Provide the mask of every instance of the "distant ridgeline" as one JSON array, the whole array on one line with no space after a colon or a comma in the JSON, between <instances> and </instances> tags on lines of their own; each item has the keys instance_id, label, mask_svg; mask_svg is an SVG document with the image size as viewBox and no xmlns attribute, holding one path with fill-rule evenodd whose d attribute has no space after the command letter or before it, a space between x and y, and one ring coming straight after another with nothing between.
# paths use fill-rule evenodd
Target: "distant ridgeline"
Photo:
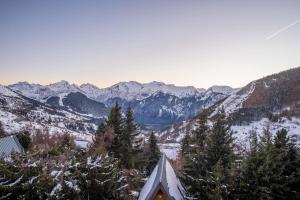
<instances>
[{"instance_id":1,"label":"distant ridgeline","mask_svg":"<svg viewBox=\"0 0 300 200\"><path fill-rule=\"evenodd\" d=\"M63 81L45 86L37 84L30 84L26 82L21 82L8 86L8 88L26 97L37 101L41 103L45 103L55 109L63 110L84 116L89 117L91 121L97 124L102 123L101 119L107 115L110 108L114 106L117 101L120 104L124 113L129 105L131 106L138 124L144 129L162 129L178 121L190 119L197 115L204 107L207 107L228 96L234 90L226 86L213 86L207 90L190 87L179 87L174 85L170 85L158 82L153 82L145 84L134 82L122 82L108 88L100 89L90 84L84 84L80 86Z\"/></svg>"}]
</instances>

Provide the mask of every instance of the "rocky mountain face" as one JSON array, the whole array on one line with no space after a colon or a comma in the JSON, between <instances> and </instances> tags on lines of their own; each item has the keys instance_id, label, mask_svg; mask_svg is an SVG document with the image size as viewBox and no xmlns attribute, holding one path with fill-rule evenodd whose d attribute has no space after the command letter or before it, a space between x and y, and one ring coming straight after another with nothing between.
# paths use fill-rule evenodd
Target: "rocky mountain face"
<instances>
[{"instance_id":1,"label":"rocky mountain face","mask_svg":"<svg viewBox=\"0 0 300 200\"><path fill-rule=\"evenodd\" d=\"M85 84L78 86L74 84L70 84L64 81L44 86L37 84L30 84L26 82L21 82L9 86L9 88L18 93L56 108L87 115L93 117L105 117L110 109L117 101L121 106L124 112L130 104L132 108L137 121L143 129L162 129L178 121L190 119L199 113L204 107L208 107L231 94L235 90L227 86L213 86L207 90L194 88L193 86L181 87L170 84L166 84L159 82L154 82L143 84L134 81L128 82L121 82L110 87L101 89L91 84Z\"/></svg>"},{"instance_id":2,"label":"rocky mountain face","mask_svg":"<svg viewBox=\"0 0 300 200\"><path fill-rule=\"evenodd\" d=\"M66 109L77 113L84 114L88 115L92 117L102 117L107 115L109 111L105 104L96 101L89 98L83 94L79 92L73 92L66 94L63 99L58 98L60 97L54 96L50 97L44 102L47 104L51 105L56 108Z\"/></svg>"},{"instance_id":3,"label":"rocky mountain face","mask_svg":"<svg viewBox=\"0 0 300 200\"><path fill-rule=\"evenodd\" d=\"M269 127L272 132L276 132L278 129L285 128L288 130L291 135L296 135L296 136L300 142L300 67L274 74L252 82L248 84L244 87L234 92L227 97L220 101L210 108L211 112L210 117L212 121L218 109L224 108L232 123L232 128L239 141L246 141L250 130L255 128L258 132L262 132L263 128ZM160 132L160 137L163 142L180 142L188 130L193 129L196 121L196 119L194 118L189 120L179 122Z\"/></svg>"}]
</instances>

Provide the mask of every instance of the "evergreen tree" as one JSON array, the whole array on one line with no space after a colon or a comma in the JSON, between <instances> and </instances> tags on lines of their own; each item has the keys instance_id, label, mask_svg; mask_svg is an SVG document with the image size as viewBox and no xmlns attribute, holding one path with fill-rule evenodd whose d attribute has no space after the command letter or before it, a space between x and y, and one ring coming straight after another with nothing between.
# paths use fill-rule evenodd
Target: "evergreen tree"
<instances>
[{"instance_id":1,"label":"evergreen tree","mask_svg":"<svg viewBox=\"0 0 300 200\"><path fill-rule=\"evenodd\" d=\"M23 131L25 132L21 132L16 135L20 143L26 152L29 149L32 141L31 140L30 133L27 131Z\"/></svg>"},{"instance_id":2,"label":"evergreen tree","mask_svg":"<svg viewBox=\"0 0 300 200\"><path fill-rule=\"evenodd\" d=\"M226 199L230 194L230 190L232 190L231 179L232 181L231 172L233 165L233 156L234 158L233 149L233 142L232 133L229 122L226 116L224 109L220 109L215 117L215 120L211 132L207 138L204 153L205 163L205 167L208 172L206 175L208 182L208 187L206 190L208 196L212 196L212 195L219 199ZM221 192L219 187L220 185L223 189ZM220 195L216 197L215 195ZM214 192L218 191L218 193Z\"/></svg>"},{"instance_id":3,"label":"evergreen tree","mask_svg":"<svg viewBox=\"0 0 300 200\"><path fill-rule=\"evenodd\" d=\"M7 136L6 135L3 128L2 122L0 120L0 138Z\"/></svg>"},{"instance_id":4,"label":"evergreen tree","mask_svg":"<svg viewBox=\"0 0 300 200\"><path fill-rule=\"evenodd\" d=\"M74 138L68 133L64 133L62 139L61 144L59 148L60 151L63 152L71 149L72 148L76 147L75 146Z\"/></svg>"},{"instance_id":5,"label":"evergreen tree","mask_svg":"<svg viewBox=\"0 0 300 200\"><path fill-rule=\"evenodd\" d=\"M299 187L300 183L300 167L299 150L298 153L294 143L290 141L290 139L287 135L287 131L284 129L277 131L274 141L274 144L271 153L273 159L272 163L273 162L270 175L270 183L271 199L285 199L283 198L291 199L295 199L300 198L300 191Z\"/></svg>"},{"instance_id":6,"label":"evergreen tree","mask_svg":"<svg viewBox=\"0 0 300 200\"><path fill-rule=\"evenodd\" d=\"M256 153L258 149L258 138L257 133L255 129L251 129L253 130L250 130L249 134L250 138L249 137L250 141L250 153Z\"/></svg>"},{"instance_id":7,"label":"evergreen tree","mask_svg":"<svg viewBox=\"0 0 300 200\"><path fill-rule=\"evenodd\" d=\"M272 134L269 129L268 125L263 131L260 144L259 145L258 159L261 160L258 170L258 187L256 188L258 191L259 197L265 199L272 199L271 189L270 185L272 184L272 178L276 164L274 156L274 147L272 139Z\"/></svg>"},{"instance_id":8,"label":"evergreen tree","mask_svg":"<svg viewBox=\"0 0 300 200\"><path fill-rule=\"evenodd\" d=\"M268 124L267 127L263 129L263 133L261 137L261 145L263 145L268 148L271 147L272 141L272 133L270 132L270 128Z\"/></svg>"},{"instance_id":9,"label":"evergreen tree","mask_svg":"<svg viewBox=\"0 0 300 200\"><path fill-rule=\"evenodd\" d=\"M117 158L121 158L121 152L120 148L121 146L121 142L120 140L122 136L123 129L124 129L123 125L123 121L121 111L121 109L118 103L119 102L116 102L115 106L112 108L108 117L108 119L106 123L109 126L113 128L114 133L114 137L113 142L109 150L109 153L113 155L113 156Z\"/></svg>"},{"instance_id":10,"label":"evergreen tree","mask_svg":"<svg viewBox=\"0 0 300 200\"><path fill-rule=\"evenodd\" d=\"M107 155L100 155L90 156L84 153L78 153L75 158L70 161L70 165L65 166L67 169L67 173L65 172L63 176L56 180L56 184L60 184L63 188L55 194L56 199L87 199L94 200L99 199L104 200L111 199L118 199L117 193L119 175L118 160Z\"/></svg>"},{"instance_id":11,"label":"evergreen tree","mask_svg":"<svg viewBox=\"0 0 300 200\"><path fill-rule=\"evenodd\" d=\"M227 199L228 193L227 188L228 186L224 184L225 176L224 168L223 164L221 160L217 160L219 161L213 166L211 176L208 176L209 183L213 183L213 187L207 188L212 190L210 192L206 191L208 194L209 199Z\"/></svg>"},{"instance_id":12,"label":"evergreen tree","mask_svg":"<svg viewBox=\"0 0 300 200\"><path fill-rule=\"evenodd\" d=\"M44 179L45 175L41 173L42 167L33 165L24 157L18 155L14 155L11 157L11 161L7 162L3 160L0 160L0 199L23 199L27 200L32 199L45 199L49 198L49 194L53 186L53 182L50 176L46 176L48 177L47 181Z\"/></svg>"},{"instance_id":13,"label":"evergreen tree","mask_svg":"<svg viewBox=\"0 0 300 200\"><path fill-rule=\"evenodd\" d=\"M199 116L197 120L196 127L196 129L192 131L193 140L195 144L195 150L198 152L196 153L203 152L204 148L204 143L207 135L209 131L209 127L207 123L208 119L208 113L209 113L207 109L204 109Z\"/></svg>"},{"instance_id":14,"label":"evergreen tree","mask_svg":"<svg viewBox=\"0 0 300 200\"><path fill-rule=\"evenodd\" d=\"M97 146L101 143L103 138L102 138L105 132L106 126L107 128L106 124L102 123L98 126L96 133L95 132L95 137L93 139L93 146Z\"/></svg>"},{"instance_id":15,"label":"evergreen tree","mask_svg":"<svg viewBox=\"0 0 300 200\"><path fill-rule=\"evenodd\" d=\"M106 126L105 123L101 123L98 127L96 133L96 135L102 135L104 132Z\"/></svg>"},{"instance_id":16,"label":"evergreen tree","mask_svg":"<svg viewBox=\"0 0 300 200\"><path fill-rule=\"evenodd\" d=\"M267 127L263 132L263 136L257 150L251 150L249 154L243 162L241 172L241 181L239 198L244 199L298 199L300 196L299 183L300 185L300 167L299 150L287 135L287 131L283 129L277 132L274 139L274 143L271 139L271 134Z\"/></svg>"},{"instance_id":17,"label":"evergreen tree","mask_svg":"<svg viewBox=\"0 0 300 200\"><path fill-rule=\"evenodd\" d=\"M191 138L189 133L187 130L187 132L183 139L182 138L181 147L181 157L183 158L189 154L191 153L190 146Z\"/></svg>"},{"instance_id":18,"label":"evergreen tree","mask_svg":"<svg viewBox=\"0 0 300 200\"><path fill-rule=\"evenodd\" d=\"M136 167L136 166L138 162L137 158L139 153L141 152L141 144L142 140L137 138L139 134L137 127L137 126L134 121L133 113L131 108L130 105L127 109L125 123L124 127L124 131L121 138L121 144L122 160L124 164L127 168Z\"/></svg>"},{"instance_id":19,"label":"evergreen tree","mask_svg":"<svg viewBox=\"0 0 300 200\"><path fill-rule=\"evenodd\" d=\"M236 190L236 194L235 194L237 199L258 199L259 197L258 185L259 183L259 168L261 164L263 161L263 157L261 156L261 152L258 148L259 146L258 142L257 133L254 129L249 132L250 138L250 149L242 163L240 173L239 179L239 183Z\"/></svg>"},{"instance_id":20,"label":"evergreen tree","mask_svg":"<svg viewBox=\"0 0 300 200\"><path fill-rule=\"evenodd\" d=\"M94 159L88 156L86 164L81 167L80 172L86 172L86 175L80 181L82 185L80 186L85 188L83 195L84 199L117 199L117 195L118 173L119 169L118 168L117 160L113 158L106 156L99 156Z\"/></svg>"},{"instance_id":21,"label":"evergreen tree","mask_svg":"<svg viewBox=\"0 0 300 200\"><path fill-rule=\"evenodd\" d=\"M216 165L219 160L222 164L224 168L228 168L231 164L233 156L233 143L232 132L227 118L224 110L222 107L222 109L218 111L217 115L212 128L211 133L207 139L207 143L206 150L207 155L206 155L208 162L207 164L208 170L211 170L214 165Z\"/></svg>"},{"instance_id":22,"label":"evergreen tree","mask_svg":"<svg viewBox=\"0 0 300 200\"><path fill-rule=\"evenodd\" d=\"M149 139L149 144L147 155L148 153L148 161L146 169L148 175L150 175L150 174L156 165L160 157L160 151L158 147L156 138L153 132L152 132Z\"/></svg>"},{"instance_id":23,"label":"evergreen tree","mask_svg":"<svg viewBox=\"0 0 300 200\"><path fill-rule=\"evenodd\" d=\"M206 138L210 130L207 124L208 111L204 110L199 116L197 121L196 128L193 132L192 130L192 135L190 141L190 152L183 155L183 166L181 178L186 187L189 194L196 198L200 198L205 199L207 198L206 193L206 187L207 183L206 176L207 176L206 161L204 150Z\"/></svg>"}]
</instances>

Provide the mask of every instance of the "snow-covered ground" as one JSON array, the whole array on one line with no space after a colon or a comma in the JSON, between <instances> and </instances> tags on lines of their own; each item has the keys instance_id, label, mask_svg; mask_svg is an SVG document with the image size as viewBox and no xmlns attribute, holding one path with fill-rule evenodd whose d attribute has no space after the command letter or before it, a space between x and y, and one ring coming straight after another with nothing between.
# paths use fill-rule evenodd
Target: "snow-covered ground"
<instances>
[{"instance_id":1,"label":"snow-covered ground","mask_svg":"<svg viewBox=\"0 0 300 200\"><path fill-rule=\"evenodd\" d=\"M159 144L160 151L166 154L167 157L172 160L176 160L177 158L178 153L180 150L180 143L167 143L165 144Z\"/></svg>"},{"instance_id":2,"label":"snow-covered ground","mask_svg":"<svg viewBox=\"0 0 300 200\"><path fill-rule=\"evenodd\" d=\"M248 90L243 93L244 94L239 94L239 90L237 90L228 97L225 101L220 104L218 108L224 108L226 113L228 114L232 113L242 107L243 102L252 94L255 89L256 82L252 82ZM214 109L216 110L209 116L213 116L217 113L218 109Z\"/></svg>"},{"instance_id":3,"label":"snow-covered ground","mask_svg":"<svg viewBox=\"0 0 300 200\"><path fill-rule=\"evenodd\" d=\"M231 128L234 134L233 135L237 144L244 149L249 149L249 133L251 130L255 130L259 137L263 132L264 128L268 127L272 134L274 136L277 131L283 128L285 128L290 136L294 136L298 144L300 144L300 118L291 118L290 120L286 118L281 118L281 120L277 122L270 122L267 118L263 118L262 120L254 122L248 125L240 126L232 126ZM161 151L165 153L169 159L175 160L180 150L180 144L182 140L186 133L185 129L181 127L180 131L177 130L176 133L175 143L167 143L159 145ZM171 132L176 130L171 129L168 135L167 140L174 139L175 134ZM165 132L161 132L163 133L157 136L160 137L164 134L168 134ZM186 123L181 126L186 127Z\"/></svg>"},{"instance_id":4,"label":"snow-covered ground","mask_svg":"<svg viewBox=\"0 0 300 200\"><path fill-rule=\"evenodd\" d=\"M0 94L4 95L5 96L9 96L18 97L18 95L14 92L10 90L6 87L2 85L0 85Z\"/></svg>"},{"instance_id":5,"label":"snow-covered ground","mask_svg":"<svg viewBox=\"0 0 300 200\"><path fill-rule=\"evenodd\" d=\"M93 130L96 130L96 125L88 122L88 120L85 116L79 115L62 110L55 110L43 104L36 104L32 102L18 94L12 91L8 88L0 85L0 120L2 124L5 131L10 134L26 130L34 133L38 130L42 131L46 131L52 134L59 133L63 133L67 132L75 137L75 138L85 140L92 141L92 136Z\"/></svg>"},{"instance_id":6,"label":"snow-covered ground","mask_svg":"<svg viewBox=\"0 0 300 200\"><path fill-rule=\"evenodd\" d=\"M9 112L4 111L0 109L0 121L2 122L4 130L8 133L14 133L26 130L29 131L35 132L37 130L44 131L48 131L49 133L50 134L63 133L67 132L76 138L83 140L92 141L92 137L93 137L92 133L81 131L73 131L67 128L65 123L58 121L65 121L65 119L59 116L52 116L46 115L48 113L43 113L43 115L39 116L45 120L44 124L41 120L36 121L32 121L23 119ZM51 119L52 123L51 124L47 123L47 119ZM58 122L57 124L55 121L56 119ZM48 116L48 118L44 117Z\"/></svg>"},{"instance_id":7,"label":"snow-covered ground","mask_svg":"<svg viewBox=\"0 0 300 200\"><path fill-rule=\"evenodd\" d=\"M257 133L259 135L263 133L264 128L269 127L270 132L274 135L279 130L283 128L285 128L290 136L295 136L297 140L298 143L300 143L300 118L291 118L291 120L290 120L286 118L281 118L281 120L277 122L270 122L267 118L263 118L263 119L259 121L253 122L251 124L243 126L232 126L232 129L234 133L234 137L235 137L237 142L242 145L246 145L246 148L249 143L249 132L254 129Z\"/></svg>"}]
</instances>

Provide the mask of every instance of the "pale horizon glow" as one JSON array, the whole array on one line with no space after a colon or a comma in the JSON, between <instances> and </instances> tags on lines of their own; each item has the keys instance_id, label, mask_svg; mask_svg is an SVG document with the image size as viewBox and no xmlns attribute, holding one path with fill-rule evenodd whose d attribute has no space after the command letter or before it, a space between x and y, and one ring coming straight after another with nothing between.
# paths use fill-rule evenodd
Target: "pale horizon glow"
<instances>
[{"instance_id":1,"label":"pale horizon glow","mask_svg":"<svg viewBox=\"0 0 300 200\"><path fill-rule=\"evenodd\" d=\"M145 83L156 81L182 86L193 86L199 88L207 88L213 85L226 85L236 88L242 87L254 80L295 67L300 66L300 21L299 17L300 1L294 0L262 0L246 1L230 0L225 2L197 0L185 1L178 0L170 1L161 1L157 0L149 1L122 0L108 1L59 0L47 1L31 0L25 1L18 0L14 1L0 1L0 84L7 85L22 81L26 81L31 83L48 84L63 80L77 84L90 83L100 88L108 87L119 82L128 81L134 81Z\"/></svg>"},{"instance_id":2,"label":"pale horizon glow","mask_svg":"<svg viewBox=\"0 0 300 200\"><path fill-rule=\"evenodd\" d=\"M282 71L274 72L270 74L265 74L265 75L252 80L243 85L242 85L239 87L232 87L231 85L221 84L215 84L211 85L208 87L198 87L194 85L181 85L175 84L171 82L167 82L154 80L146 82L134 80L128 80L120 81L113 83L102 84L98 84L90 82L73 82L63 79L54 81L46 82L32 82L25 80L20 80L16 82L6 83L8 84L2 84L7 86L9 85L21 82L27 82L31 84L33 84L48 85L59 82L63 81L67 81L70 84L75 84L78 86L82 85L83 84L91 84L101 89L107 88L112 86L121 82L128 82L132 81L137 82L143 84L145 84L153 82L161 82L165 84L175 85L176 86L183 87L188 86L192 86L199 89L208 89L209 87L216 86L229 86L233 88L240 88L251 82L264 77L284 71L283 69ZM293 68L288 68L284 70L292 69Z\"/></svg>"}]
</instances>

